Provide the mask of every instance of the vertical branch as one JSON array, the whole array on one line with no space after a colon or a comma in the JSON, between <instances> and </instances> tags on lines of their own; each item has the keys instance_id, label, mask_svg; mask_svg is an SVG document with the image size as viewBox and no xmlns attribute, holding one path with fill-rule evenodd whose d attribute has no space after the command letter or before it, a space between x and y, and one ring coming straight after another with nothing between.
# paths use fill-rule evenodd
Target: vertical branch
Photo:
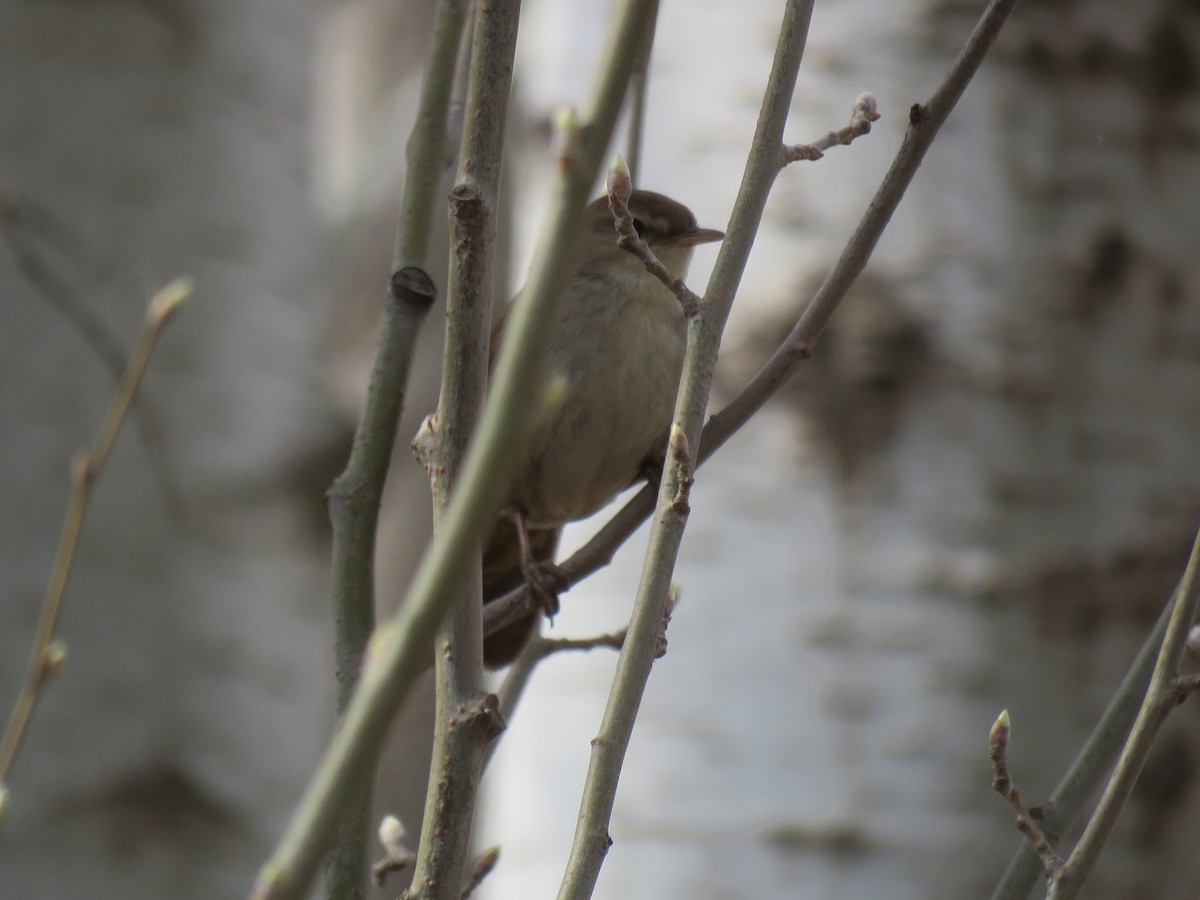
<instances>
[{"instance_id":1,"label":"vertical branch","mask_svg":"<svg viewBox=\"0 0 1200 900\"><path fill-rule=\"evenodd\" d=\"M670 580L689 509L688 493L721 334L783 152L783 131L806 40L813 0L791 0L786 4L778 44L742 183L700 314L689 319L687 349L667 459L645 563L627 639L622 650L598 737L592 743L592 753L571 852L558 900L584 900L591 896L610 841L608 830L620 772L637 713L654 658L669 593Z\"/></svg>"},{"instance_id":2,"label":"vertical branch","mask_svg":"<svg viewBox=\"0 0 1200 900\"><path fill-rule=\"evenodd\" d=\"M426 267L432 230L433 213L440 177L445 168L449 108L459 50L459 43L470 0L438 0L432 49L412 131L405 149L405 179L393 256L393 270L408 266Z\"/></svg>"},{"instance_id":3,"label":"vertical branch","mask_svg":"<svg viewBox=\"0 0 1200 900\"><path fill-rule=\"evenodd\" d=\"M416 337L435 296L435 287L423 270L427 265L434 200L446 155L448 108L467 0L441 0L437 12L432 47L415 122L406 149L406 170L383 322L366 399L346 468L327 492L332 529L332 574L335 616L335 643L338 717L344 716L358 682L366 644L375 626L374 565L377 525L397 424L401 416ZM327 866L327 890L329 898L367 895L369 820L374 771L363 771L340 825L339 836Z\"/></svg>"},{"instance_id":4,"label":"vertical branch","mask_svg":"<svg viewBox=\"0 0 1200 900\"><path fill-rule=\"evenodd\" d=\"M658 8L658 0L651 0L653 18L644 38L631 78L627 146L626 158L631 180L634 186L640 185L640 178L649 82L650 66L657 21Z\"/></svg>"},{"instance_id":5,"label":"vertical branch","mask_svg":"<svg viewBox=\"0 0 1200 900\"><path fill-rule=\"evenodd\" d=\"M441 524L485 397L492 301L498 200L521 0L493 0L476 5L469 90L465 110L465 129L456 185L451 194L451 243L454 251L450 269L445 365L437 414L429 427L433 438L431 481L434 495L435 532ZM468 576L436 638L435 671L436 697L433 753L418 857L411 897L461 896L466 881L475 804L484 753L492 740L504 728L494 697L484 692L482 656L482 596L480 546L477 542L458 561Z\"/></svg>"},{"instance_id":6,"label":"vertical branch","mask_svg":"<svg viewBox=\"0 0 1200 900\"><path fill-rule=\"evenodd\" d=\"M460 562L476 549L498 512L507 486L500 475L511 470L529 411L534 407L545 346L557 299L568 279L581 228L580 214L610 139L627 88L634 50L650 19L647 3L623 0L601 57L604 61L590 101L586 126L571 113L557 118L559 177L545 231L531 267L528 283L513 313L495 372L491 396L443 517L436 540L421 562L396 617L376 628L369 645L361 677L341 724L270 858L262 865L252 895L257 900L300 898L311 880L347 795L376 764L388 726L424 667L434 634L466 574Z\"/></svg>"}]
</instances>

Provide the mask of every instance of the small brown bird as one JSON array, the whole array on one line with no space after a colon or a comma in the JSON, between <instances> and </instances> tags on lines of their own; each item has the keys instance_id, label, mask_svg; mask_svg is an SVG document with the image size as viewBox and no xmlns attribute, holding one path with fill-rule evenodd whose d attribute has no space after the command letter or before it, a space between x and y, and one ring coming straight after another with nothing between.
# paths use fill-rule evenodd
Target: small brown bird
<instances>
[{"instance_id":1,"label":"small brown bird","mask_svg":"<svg viewBox=\"0 0 1200 900\"><path fill-rule=\"evenodd\" d=\"M561 400L550 412L535 420L517 465L508 503L483 550L484 603L500 597L537 573L530 567L553 559L562 525L594 513L663 459L685 350L686 320L677 298L647 271L639 257L618 247L613 217L605 196L589 204L575 268L559 304L545 362L545 379L561 379ZM655 254L677 277L685 277L694 246L723 239L722 232L699 227L688 208L656 192L634 190L628 203L635 229ZM530 616L485 639L485 663L493 669L510 663L530 636L537 616ZM496 323L491 342L493 363L504 334L511 302ZM528 534L527 554L521 552L518 527Z\"/></svg>"}]
</instances>

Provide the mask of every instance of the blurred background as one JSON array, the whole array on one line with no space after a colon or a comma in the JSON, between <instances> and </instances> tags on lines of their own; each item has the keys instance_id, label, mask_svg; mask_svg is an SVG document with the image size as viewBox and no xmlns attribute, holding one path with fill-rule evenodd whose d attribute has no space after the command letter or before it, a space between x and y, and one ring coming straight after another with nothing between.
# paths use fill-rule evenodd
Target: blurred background
<instances>
[{"instance_id":1,"label":"blurred background","mask_svg":"<svg viewBox=\"0 0 1200 900\"><path fill-rule=\"evenodd\" d=\"M1011 767L1027 800L1042 801L1074 755L1179 577L1200 513L1200 165L1200 9L1188 0L1024 2L943 131L868 268L817 350L779 397L699 474L677 577L683 590L625 768L597 898L987 897L1018 841L1006 804L990 790L987 730L1001 707L1012 711ZM370 364L433 0L79 2L6 0L0 13L0 269L0 698L5 714L17 692L67 499L68 460L92 439L151 292L181 273L196 277L196 296L163 336L140 402L95 493L61 625L70 658L43 700L11 779L12 805L0 837L0 896L243 897L324 747L332 720L332 636L324 491L344 462ZM857 93L874 90L884 116L869 136L780 175L728 329L713 406L730 397L774 348L831 266L900 144L910 105L932 94L983 7L960 0L818 3L786 138L804 143L845 124ZM685 201L704 225L723 228L736 191L778 31L779 3L664 0L656 39L642 185ZM485 897L549 897L557 890L615 657L599 651L552 657L537 672L490 768L479 842L504 848ZM528 0L524 7L507 178L511 291L520 283L538 233L548 181L548 116L560 103L585 99L611 6L599 0ZM1095 897L1193 899L1200 890L1199 713L1188 703L1171 718L1090 889ZM443 326L430 317L400 433L380 545L380 607L393 608L428 537L428 487L406 444L434 402ZM625 622L641 565L636 538L607 570L568 593L551 635L590 635ZM378 807L416 828L427 766L428 702L414 698L384 763ZM702 289L715 252L701 248L688 282ZM568 530L567 545L583 543L603 518Z\"/></svg>"}]
</instances>

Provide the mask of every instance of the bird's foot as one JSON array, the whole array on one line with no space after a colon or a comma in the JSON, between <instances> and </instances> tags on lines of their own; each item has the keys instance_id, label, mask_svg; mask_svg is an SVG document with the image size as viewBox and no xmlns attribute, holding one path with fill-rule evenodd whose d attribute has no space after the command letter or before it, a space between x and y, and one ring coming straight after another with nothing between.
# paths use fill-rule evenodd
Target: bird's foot
<instances>
[{"instance_id":1,"label":"bird's foot","mask_svg":"<svg viewBox=\"0 0 1200 900\"><path fill-rule=\"evenodd\" d=\"M560 610L558 594L565 584L565 579L559 567L550 561L530 562L522 563L522 573L531 592L542 608L547 618L551 620Z\"/></svg>"}]
</instances>

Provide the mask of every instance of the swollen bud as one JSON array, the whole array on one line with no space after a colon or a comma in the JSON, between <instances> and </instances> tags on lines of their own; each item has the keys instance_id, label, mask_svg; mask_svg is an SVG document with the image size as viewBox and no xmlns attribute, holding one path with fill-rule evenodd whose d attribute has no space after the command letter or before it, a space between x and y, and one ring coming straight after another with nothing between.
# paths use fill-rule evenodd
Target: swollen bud
<instances>
[{"instance_id":1,"label":"swollen bud","mask_svg":"<svg viewBox=\"0 0 1200 900\"><path fill-rule=\"evenodd\" d=\"M560 169L565 170L572 168L577 157L581 142L582 126L574 106L569 104L560 107L554 115L552 121L554 133L554 150L559 163Z\"/></svg>"},{"instance_id":2,"label":"swollen bud","mask_svg":"<svg viewBox=\"0 0 1200 900\"><path fill-rule=\"evenodd\" d=\"M877 100L874 94L870 92L864 92L857 96L854 102L852 112L854 116L861 116L869 122L877 121L880 117Z\"/></svg>"},{"instance_id":3,"label":"swollen bud","mask_svg":"<svg viewBox=\"0 0 1200 900\"><path fill-rule=\"evenodd\" d=\"M398 817L388 814L382 819L378 831L378 838L385 851L391 856L399 856L406 852L405 842L408 836L404 827Z\"/></svg>"},{"instance_id":4,"label":"swollen bud","mask_svg":"<svg viewBox=\"0 0 1200 900\"><path fill-rule=\"evenodd\" d=\"M57 674L67 659L67 649L66 642L60 638L56 638L47 645L42 657L41 671L40 675L43 679L51 677Z\"/></svg>"},{"instance_id":5,"label":"swollen bud","mask_svg":"<svg viewBox=\"0 0 1200 900\"><path fill-rule=\"evenodd\" d=\"M158 291L149 304L147 315L148 320L157 327L162 325L183 303L194 290L194 280L188 277L181 277L171 282Z\"/></svg>"},{"instance_id":6,"label":"swollen bud","mask_svg":"<svg viewBox=\"0 0 1200 900\"><path fill-rule=\"evenodd\" d=\"M630 170L618 151L614 156L608 172L607 187L609 193L614 195L622 203L627 203L632 193L632 184Z\"/></svg>"},{"instance_id":7,"label":"swollen bud","mask_svg":"<svg viewBox=\"0 0 1200 900\"><path fill-rule=\"evenodd\" d=\"M992 726L989 737L990 742L994 744L1002 743L1006 743L1009 737L1011 729L1011 720L1007 709L1004 709L999 715Z\"/></svg>"}]
</instances>

